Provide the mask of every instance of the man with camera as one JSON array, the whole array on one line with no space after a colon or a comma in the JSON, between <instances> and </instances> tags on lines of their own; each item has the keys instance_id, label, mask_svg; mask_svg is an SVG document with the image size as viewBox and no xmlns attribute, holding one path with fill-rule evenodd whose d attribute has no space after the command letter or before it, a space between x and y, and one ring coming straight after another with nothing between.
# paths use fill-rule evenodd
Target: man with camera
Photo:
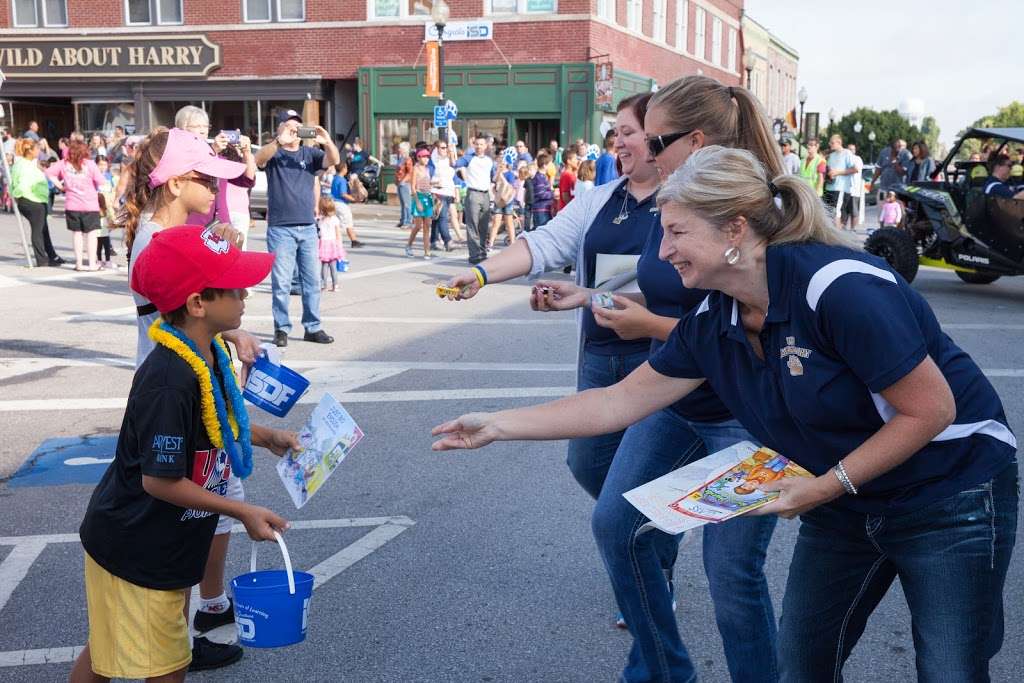
<instances>
[{"instance_id":1,"label":"man with camera","mask_svg":"<svg viewBox=\"0 0 1024 683\"><path fill-rule=\"evenodd\" d=\"M321 329L320 312L320 267L315 212L314 184L317 172L340 163L340 153L323 126L303 127L300 114L291 109L278 113L279 125L275 139L261 148L256 155L256 165L266 171L268 208L267 219L267 249L276 256L272 272L272 311L275 329L274 342L279 347L287 346L291 323L288 310L292 278L297 265L301 282L302 322L305 329L304 340L324 344L334 342L333 338ZM319 147L302 145L303 139L313 139Z\"/></svg>"}]
</instances>

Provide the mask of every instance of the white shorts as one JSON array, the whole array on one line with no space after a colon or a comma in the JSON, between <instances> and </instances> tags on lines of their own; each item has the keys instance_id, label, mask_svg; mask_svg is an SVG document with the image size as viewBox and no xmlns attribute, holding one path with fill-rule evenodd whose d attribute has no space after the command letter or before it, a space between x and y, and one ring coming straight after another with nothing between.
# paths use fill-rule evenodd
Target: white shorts
<instances>
[{"instance_id":1,"label":"white shorts","mask_svg":"<svg viewBox=\"0 0 1024 683\"><path fill-rule=\"evenodd\" d=\"M241 479L232 473L229 477L227 489L225 497L232 500L244 501L245 497ZM220 515L216 529L215 535L229 533L231 529L236 521L234 518L224 515Z\"/></svg>"},{"instance_id":2,"label":"white shorts","mask_svg":"<svg viewBox=\"0 0 1024 683\"><path fill-rule=\"evenodd\" d=\"M337 215L343 229L348 229L354 227L354 221L352 212L350 207L346 202L338 201L335 205Z\"/></svg>"}]
</instances>

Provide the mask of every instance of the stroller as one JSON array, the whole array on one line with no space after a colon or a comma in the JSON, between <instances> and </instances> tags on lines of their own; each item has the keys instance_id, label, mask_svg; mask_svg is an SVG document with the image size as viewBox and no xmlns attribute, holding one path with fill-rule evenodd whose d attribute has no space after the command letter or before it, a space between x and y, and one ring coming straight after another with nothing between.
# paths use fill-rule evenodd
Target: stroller
<instances>
[{"instance_id":1,"label":"stroller","mask_svg":"<svg viewBox=\"0 0 1024 683\"><path fill-rule=\"evenodd\" d=\"M383 192L381 180L382 164L376 161L372 161L366 165L362 171L357 175L358 179L366 191L367 195L366 201L374 200L380 203L386 202L386 197Z\"/></svg>"}]
</instances>

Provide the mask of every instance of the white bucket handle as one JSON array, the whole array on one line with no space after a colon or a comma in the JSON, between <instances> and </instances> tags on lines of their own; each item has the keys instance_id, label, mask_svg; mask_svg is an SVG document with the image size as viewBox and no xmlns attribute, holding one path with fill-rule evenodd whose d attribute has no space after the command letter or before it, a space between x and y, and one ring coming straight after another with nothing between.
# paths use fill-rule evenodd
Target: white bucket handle
<instances>
[{"instance_id":1,"label":"white bucket handle","mask_svg":"<svg viewBox=\"0 0 1024 683\"><path fill-rule=\"evenodd\" d=\"M287 575L290 594L294 595L296 593L294 575L289 553L281 535L277 531L273 531L275 538L283 556ZM251 548L250 565L250 572L256 572L256 562L257 550L259 543L254 541Z\"/></svg>"}]
</instances>

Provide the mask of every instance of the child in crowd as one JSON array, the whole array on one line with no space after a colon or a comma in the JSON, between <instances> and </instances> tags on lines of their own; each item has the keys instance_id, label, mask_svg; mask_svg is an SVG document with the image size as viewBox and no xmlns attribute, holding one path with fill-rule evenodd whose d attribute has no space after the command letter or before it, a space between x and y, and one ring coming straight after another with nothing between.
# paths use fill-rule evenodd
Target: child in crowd
<instances>
[{"instance_id":1,"label":"child in crowd","mask_svg":"<svg viewBox=\"0 0 1024 683\"><path fill-rule=\"evenodd\" d=\"M888 191L880 208L879 222L882 228L893 227L897 227L901 222L903 215L903 207L897 198L895 192Z\"/></svg>"},{"instance_id":2,"label":"child in crowd","mask_svg":"<svg viewBox=\"0 0 1024 683\"><path fill-rule=\"evenodd\" d=\"M577 181L575 185L574 197L579 197L594 188L596 175L596 162L588 159L584 161L580 164L577 176Z\"/></svg>"},{"instance_id":3,"label":"child in crowd","mask_svg":"<svg viewBox=\"0 0 1024 683\"><path fill-rule=\"evenodd\" d=\"M272 268L273 254L240 251L207 227L181 226L159 231L136 259L130 286L151 301L163 317L148 332L157 345L135 373L114 458L92 495L79 532L85 552L85 581L89 623L89 640L70 673L71 683L107 681L112 677L182 682L193 656L186 616L190 590L203 576L219 516L241 520L252 540L271 540L289 524L271 510L226 497L229 475L247 476L252 470L252 445L264 447L279 455L300 445L296 434L250 424L229 353L219 334L239 327L244 307L245 289L263 280Z\"/></svg>"},{"instance_id":4,"label":"child in crowd","mask_svg":"<svg viewBox=\"0 0 1024 683\"><path fill-rule=\"evenodd\" d=\"M506 234L506 245L510 245L514 242L516 235L514 224L514 214L517 176L504 159L498 159L493 188L494 203L492 211L492 219L487 246L489 250L495 244L500 229L504 226Z\"/></svg>"},{"instance_id":5,"label":"child in crowd","mask_svg":"<svg viewBox=\"0 0 1024 683\"><path fill-rule=\"evenodd\" d=\"M246 165L218 157L204 140L182 129L159 128L139 143L119 220L125 231L125 243L129 256L129 279L134 278L140 256L157 233L167 227L186 223L190 214L208 215L213 207L219 180L236 178L245 171ZM224 591L224 569L233 520L223 515L217 525L205 574L200 585L201 602L192 625L199 634L234 622L233 604ZM194 669L207 669L228 665L241 658L242 650L239 646L216 643L204 637L196 637L193 642L192 665ZM149 335L149 330L158 318L158 308L141 291L133 289L132 293L137 311L137 334L136 367L140 366L156 345ZM240 360L245 364L252 364L261 352L258 339L239 328L223 333L223 338L233 344ZM242 249L244 234L223 223L214 228L216 235ZM226 495L230 500L244 501L244 490L238 476L231 476L228 481Z\"/></svg>"},{"instance_id":6,"label":"child in crowd","mask_svg":"<svg viewBox=\"0 0 1024 683\"><path fill-rule=\"evenodd\" d=\"M354 226L354 220L350 205L355 199L351 192L348 177L348 165L344 160L335 166L335 173L331 182L329 195L334 201L336 212L343 228L347 234L352 248L359 248L365 245L358 238Z\"/></svg>"},{"instance_id":7,"label":"child in crowd","mask_svg":"<svg viewBox=\"0 0 1024 683\"><path fill-rule=\"evenodd\" d=\"M530 217L526 199L527 187L530 179L529 164L525 162L520 162L516 174L516 189L515 210L517 221L522 231L525 232L530 230Z\"/></svg>"},{"instance_id":8,"label":"child in crowd","mask_svg":"<svg viewBox=\"0 0 1024 683\"><path fill-rule=\"evenodd\" d=\"M321 290L327 289L328 275L331 283L330 292L337 291L337 265L339 261L345 261L347 256L342 239L342 224L337 213L335 202L329 197L321 197L318 206L319 255L321 263Z\"/></svg>"},{"instance_id":9,"label":"child in crowd","mask_svg":"<svg viewBox=\"0 0 1024 683\"><path fill-rule=\"evenodd\" d=\"M116 216L114 191L117 185L118 179L110 172L108 160L104 157L99 157L95 162L104 180L103 184L98 189L98 199L100 210L100 224L97 247L97 260L101 269L118 269L117 263L111 259L118 255L112 246L110 231L118 227Z\"/></svg>"},{"instance_id":10,"label":"child in crowd","mask_svg":"<svg viewBox=\"0 0 1024 683\"><path fill-rule=\"evenodd\" d=\"M430 151L424 147L416 151L416 163L413 169L412 178L412 205L413 227L409 235L405 250L406 256L411 258L414 256L412 247L418 232L422 231L423 246L424 252L423 258L428 260L432 258L430 254L430 227L433 217L433 200L431 192L431 182L428 167L430 160Z\"/></svg>"}]
</instances>

